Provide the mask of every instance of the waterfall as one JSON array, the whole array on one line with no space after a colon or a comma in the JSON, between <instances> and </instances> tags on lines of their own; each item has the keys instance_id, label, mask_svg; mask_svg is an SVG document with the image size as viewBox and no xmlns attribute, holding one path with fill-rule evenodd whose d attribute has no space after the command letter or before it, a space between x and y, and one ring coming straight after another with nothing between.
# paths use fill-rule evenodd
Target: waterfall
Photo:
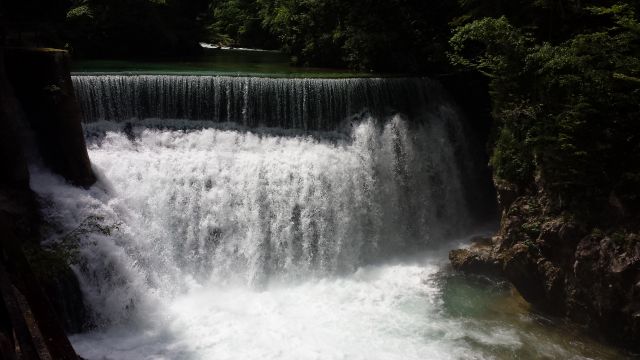
<instances>
[{"instance_id":1,"label":"waterfall","mask_svg":"<svg viewBox=\"0 0 640 360\"><path fill-rule=\"evenodd\" d=\"M163 314L182 305L193 291L206 293L204 304L233 308L235 289L242 288L242 296L282 286L362 274L362 269L400 255L420 252L468 232L470 223L463 183L467 152L460 119L437 85L427 79L272 79L199 76L80 76L72 78L85 119L89 155L100 180L92 189L78 189L45 172L35 170L31 185L43 200L43 216L58 227L48 241L55 242L59 234L89 223L89 230L79 232L79 260L74 267L99 329L157 328L168 315ZM107 341L84 334L76 342L86 354L93 354L96 342L104 346L128 339ZM211 347L190 357L178 352L156 358L217 358L221 347ZM403 276L390 273L380 286L387 286ZM419 267L406 269L412 282L420 276ZM197 307L173 314L177 319ZM377 289L372 294L383 297L387 290ZM218 126L229 121L238 125L232 128ZM410 297L418 300L422 290L416 290ZM141 355L120 355L114 358L136 358ZM190 128L181 125L191 122L198 125ZM290 301L284 291L282 301ZM255 353L247 358L263 358ZM96 358L106 356L98 350ZM197 326L212 326L207 321Z\"/></svg>"},{"instance_id":2,"label":"waterfall","mask_svg":"<svg viewBox=\"0 0 640 360\"><path fill-rule=\"evenodd\" d=\"M232 122L248 127L273 127L309 130L332 130L350 116L365 111L376 117L380 117L402 113L416 121L426 114L429 104L436 105L441 102L442 92L437 83L425 78L360 78L338 79L301 79L213 76L101 75L77 75L72 78L77 97L80 103L85 122L93 122L101 120L120 121L149 118L203 120L218 122Z\"/></svg>"}]
</instances>

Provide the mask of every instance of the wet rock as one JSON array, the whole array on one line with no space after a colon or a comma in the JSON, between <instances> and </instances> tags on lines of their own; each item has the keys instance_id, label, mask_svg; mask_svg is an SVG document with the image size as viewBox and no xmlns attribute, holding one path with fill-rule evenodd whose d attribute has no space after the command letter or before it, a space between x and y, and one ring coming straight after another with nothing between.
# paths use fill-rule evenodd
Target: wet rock
<instances>
[{"instance_id":1,"label":"wet rock","mask_svg":"<svg viewBox=\"0 0 640 360\"><path fill-rule=\"evenodd\" d=\"M588 323L606 330L608 332L615 332L622 336L619 341L631 344L637 349L640 345L640 336L637 313L640 309L640 288L638 284L640 280L640 257L637 250L640 243L636 236L622 237L616 241L609 236L595 235L589 235L581 240L576 249L576 258L573 268L573 278L577 290L572 301L583 305L589 315L585 319Z\"/></svg>"},{"instance_id":2,"label":"wet rock","mask_svg":"<svg viewBox=\"0 0 640 360\"><path fill-rule=\"evenodd\" d=\"M74 273L68 265L64 264L55 273L39 280L45 293L50 300L57 317L61 322L65 332L71 334L78 333L88 328L88 322L89 316L88 311L84 302L82 292L77 278Z\"/></svg>"},{"instance_id":3,"label":"wet rock","mask_svg":"<svg viewBox=\"0 0 640 360\"><path fill-rule=\"evenodd\" d=\"M501 272L501 262L493 256L493 240L488 237L476 237L471 240L472 244L470 248L453 250L449 254L449 259L454 269L464 272L491 275L499 275Z\"/></svg>"},{"instance_id":4,"label":"wet rock","mask_svg":"<svg viewBox=\"0 0 640 360\"><path fill-rule=\"evenodd\" d=\"M497 194L497 199L499 207L502 213L505 214L517 198L519 194L519 191L516 185L503 181L496 179L494 179L495 186Z\"/></svg>"},{"instance_id":5,"label":"wet rock","mask_svg":"<svg viewBox=\"0 0 640 360\"><path fill-rule=\"evenodd\" d=\"M0 288L0 308L4 309L9 318L8 329L9 338L15 338L14 357L21 359L49 359L74 360L78 358L74 350L64 332L48 298L43 292L29 264L24 255L18 239L20 232L9 220L0 214L0 230L4 236L0 244Z\"/></svg>"},{"instance_id":6,"label":"wet rock","mask_svg":"<svg viewBox=\"0 0 640 360\"><path fill-rule=\"evenodd\" d=\"M511 248L507 253L502 256L504 260L503 271L506 277L519 291L525 300L535 304L544 302L545 298L544 293L544 281L539 274L535 257L531 252L529 246L519 243Z\"/></svg>"}]
</instances>

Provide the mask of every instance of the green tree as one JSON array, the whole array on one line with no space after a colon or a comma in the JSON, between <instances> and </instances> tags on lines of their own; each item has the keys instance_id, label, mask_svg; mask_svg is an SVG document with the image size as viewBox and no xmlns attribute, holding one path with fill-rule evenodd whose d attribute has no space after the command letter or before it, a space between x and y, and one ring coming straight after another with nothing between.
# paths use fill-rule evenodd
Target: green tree
<instances>
[{"instance_id":1,"label":"green tree","mask_svg":"<svg viewBox=\"0 0 640 360\"><path fill-rule=\"evenodd\" d=\"M211 40L212 42L224 45L242 47L268 49L277 49L279 45L275 38L269 30L264 27L260 12L261 8L259 2L254 0L218 0L212 2L211 9L213 22L209 27L212 35Z\"/></svg>"},{"instance_id":2,"label":"green tree","mask_svg":"<svg viewBox=\"0 0 640 360\"><path fill-rule=\"evenodd\" d=\"M192 54L200 49L198 44L205 36L207 0L192 0L188 1L170 0L77 0L67 13L67 38L74 49L82 55L102 57L107 56L147 56Z\"/></svg>"},{"instance_id":3,"label":"green tree","mask_svg":"<svg viewBox=\"0 0 640 360\"><path fill-rule=\"evenodd\" d=\"M345 66L361 70L400 72L422 72L444 66L447 62L444 55L449 35L448 21L456 12L458 8L455 2L410 0L365 0L356 2L340 0L260 0L263 22L279 39L285 52L290 54L294 63L318 66Z\"/></svg>"},{"instance_id":4,"label":"green tree","mask_svg":"<svg viewBox=\"0 0 640 360\"><path fill-rule=\"evenodd\" d=\"M640 76L640 28L634 8L630 3L620 1L609 7L582 7L582 16L590 18L590 26L577 26L571 36L559 35L553 39L541 34L536 27L515 27L507 17L478 19L458 27L451 39L451 59L456 64L477 70L490 77L494 118L497 123L497 132L491 161L496 177L534 189L543 189L555 199L558 206L571 208L581 213L598 214L598 206L603 207L612 196L621 200L627 209L638 209L640 182ZM569 23L578 23L568 18Z\"/></svg>"}]
</instances>

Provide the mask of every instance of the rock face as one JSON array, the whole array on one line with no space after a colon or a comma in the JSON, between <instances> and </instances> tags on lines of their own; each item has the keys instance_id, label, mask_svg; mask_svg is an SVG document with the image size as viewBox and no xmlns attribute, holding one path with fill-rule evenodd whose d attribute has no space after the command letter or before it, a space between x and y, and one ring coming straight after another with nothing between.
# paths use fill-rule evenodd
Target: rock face
<instances>
[{"instance_id":1,"label":"rock face","mask_svg":"<svg viewBox=\"0 0 640 360\"><path fill-rule=\"evenodd\" d=\"M4 70L4 63L2 53L0 53L0 213L12 223L30 232L29 237L35 237L38 229L30 226L37 221L37 204L29 186L29 174L19 134L20 125L16 115L19 111L19 103L13 94L13 90L9 83Z\"/></svg>"},{"instance_id":2,"label":"rock face","mask_svg":"<svg viewBox=\"0 0 640 360\"><path fill-rule=\"evenodd\" d=\"M468 249L461 249L453 250L448 254L453 267L470 273L478 273L492 275L500 275L502 270L502 264L499 262L494 254L495 250L495 242L496 238L476 238L472 240L472 246Z\"/></svg>"},{"instance_id":3,"label":"rock face","mask_svg":"<svg viewBox=\"0 0 640 360\"><path fill-rule=\"evenodd\" d=\"M475 244L467 249L453 250L449 256L454 268L465 272L503 275L514 285L526 300L538 308L554 315L565 316L594 330L612 341L636 351L640 351L640 238L636 221L611 225L604 232L565 213L558 213L550 210L549 201L543 193L523 194L507 184L496 183L502 212L501 226L497 235L481 246Z\"/></svg>"},{"instance_id":4,"label":"rock face","mask_svg":"<svg viewBox=\"0 0 640 360\"><path fill-rule=\"evenodd\" d=\"M61 326L48 298L43 292L30 264L24 256L23 246L37 246L39 237L39 219L37 203L29 186L29 174L20 140L18 111L19 105L7 80L4 69L3 55L0 51L0 250L0 359L78 359Z\"/></svg>"},{"instance_id":5,"label":"rock face","mask_svg":"<svg viewBox=\"0 0 640 360\"><path fill-rule=\"evenodd\" d=\"M81 332L88 329L92 326L88 309L84 301L80 284L75 274L66 263L62 262L53 268L49 268L47 273L36 273L39 282L45 294L48 298L60 324L66 333L73 334Z\"/></svg>"},{"instance_id":6,"label":"rock face","mask_svg":"<svg viewBox=\"0 0 640 360\"><path fill-rule=\"evenodd\" d=\"M92 171L81 126L79 107L75 98L70 76L68 51L53 49L8 49L6 53L6 69L10 81L35 134L41 157L46 165L75 185L87 187L93 184L96 179Z\"/></svg>"}]
</instances>

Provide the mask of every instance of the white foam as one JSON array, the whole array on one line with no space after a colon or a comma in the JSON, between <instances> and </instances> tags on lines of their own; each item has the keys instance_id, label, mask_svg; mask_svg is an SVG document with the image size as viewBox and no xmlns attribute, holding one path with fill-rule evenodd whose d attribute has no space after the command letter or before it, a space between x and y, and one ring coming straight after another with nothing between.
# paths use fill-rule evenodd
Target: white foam
<instances>
[{"instance_id":1,"label":"white foam","mask_svg":"<svg viewBox=\"0 0 640 360\"><path fill-rule=\"evenodd\" d=\"M430 247L469 229L454 152L445 122L434 121L411 130L400 117L382 125L369 119L353 127L350 138L275 134L224 129L177 131L134 128L135 140L116 130L89 139L89 154L101 181L88 191L70 186L60 178L38 169L32 169L32 187L42 198L45 218L60 229L51 233L50 242L82 223L88 216L99 216L101 226L120 225L110 234L89 232L80 237L80 262L74 267L98 327L93 331L71 337L72 343L82 357L92 360L185 359L297 359L401 360L422 359L486 359L517 353L530 342L544 351L527 354L555 357L573 354L553 341L501 322L451 316L445 309L440 271L443 255L416 255L411 262L379 263L396 255Z\"/></svg>"},{"instance_id":2,"label":"white foam","mask_svg":"<svg viewBox=\"0 0 640 360\"><path fill-rule=\"evenodd\" d=\"M208 286L192 290L166 304L162 311L166 318L165 322L151 331L137 331L135 335L117 328L105 334L88 334L73 338L75 346L82 355L91 358L122 359L384 359L447 359L468 358L473 355L469 348L455 344L465 333L462 322L453 323L437 315L436 288L429 278L438 268L432 264L417 265L392 265L362 268L350 277L314 280L295 285L274 286L262 291L251 290L245 287L224 287Z\"/></svg>"}]
</instances>

